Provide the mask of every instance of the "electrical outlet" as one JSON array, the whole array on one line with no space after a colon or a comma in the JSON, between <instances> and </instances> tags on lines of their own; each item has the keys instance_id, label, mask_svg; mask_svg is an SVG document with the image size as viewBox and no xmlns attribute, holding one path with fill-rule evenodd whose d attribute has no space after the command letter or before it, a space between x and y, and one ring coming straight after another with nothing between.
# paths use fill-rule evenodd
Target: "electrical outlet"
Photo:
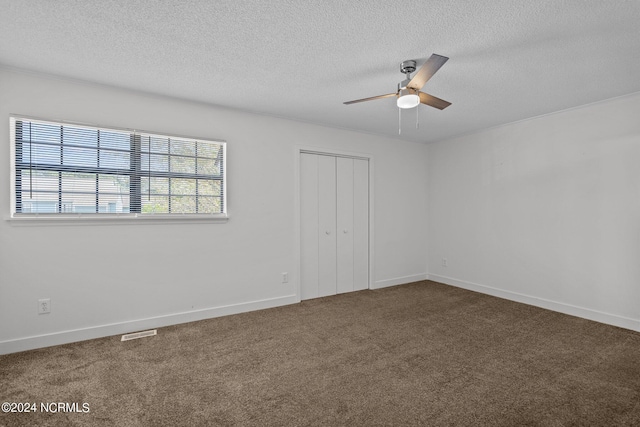
<instances>
[{"instance_id":1,"label":"electrical outlet","mask_svg":"<svg viewBox=\"0 0 640 427\"><path fill-rule=\"evenodd\" d=\"M39 299L38 302L38 314L46 314L51 312L51 303L49 298L45 298L47 299Z\"/></svg>"},{"instance_id":2,"label":"electrical outlet","mask_svg":"<svg viewBox=\"0 0 640 427\"><path fill-rule=\"evenodd\" d=\"M447 267L448 263L448 262L446 258L442 258L442 265L443 267Z\"/></svg>"},{"instance_id":3,"label":"electrical outlet","mask_svg":"<svg viewBox=\"0 0 640 427\"><path fill-rule=\"evenodd\" d=\"M288 283L288 274L287 272L283 272L282 275L282 282L283 284Z\"/></svg>"}]
</instances>

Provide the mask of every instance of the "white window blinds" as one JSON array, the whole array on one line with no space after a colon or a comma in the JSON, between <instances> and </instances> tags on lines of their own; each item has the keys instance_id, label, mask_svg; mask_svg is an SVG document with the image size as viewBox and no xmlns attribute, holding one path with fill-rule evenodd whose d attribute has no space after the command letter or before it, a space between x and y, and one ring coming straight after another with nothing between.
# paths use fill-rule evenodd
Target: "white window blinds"
<instances>
[{"instance_id":1,"label":"white window blinds","mask_svg":"<svg viewBox=\"0 0 640 427\"><path fill-rule=\"evenodd\" d=\"M225 199L225 142L200 140L115 129L100 128L12 117L13 144L15 164L14 197L15 214L111 214L221 214L226 212Z\"/></svg>"}]
</instances>

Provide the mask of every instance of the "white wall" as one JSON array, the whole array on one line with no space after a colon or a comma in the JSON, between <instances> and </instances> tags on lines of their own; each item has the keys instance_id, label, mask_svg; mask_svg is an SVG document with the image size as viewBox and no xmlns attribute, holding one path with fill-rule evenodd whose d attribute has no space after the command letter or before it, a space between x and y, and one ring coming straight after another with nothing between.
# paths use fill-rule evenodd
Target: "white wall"
<instances>
[{"instance_id":1,"label":"white wall","mask_svg":"<svg viewBox=\"0 0 640 427\"><path fill-rule=\"evenodd\" d=\"M431 279L640 331L640 93L532 119L428 145L428 235L429 271ZM442 257L447 259L447 267L442 266Z\"/></svg>"},{"instance_id":2,"label":"white wall","mask_svg":"<svg viewBox=\"0 0 640 427\"><path fill-rule=\"evenodd\" d=\"M372 288L426 278L426 190L425 145L218 108L211 106L0 68L0 259L0 354L31 348L161 326L169 324L299 301L295 209L296 146L369 154L373 156L375 190L373 212L374 232ZM18 114L36 117L226 140L228 144L228 201L230 220L223 224L184 223L27 225L6 220L10 212L9 114ZM37 299L51 298L51 314L37 315ZM281 272L290 272L290 283L281 285Z\"/></svg>"}]
</instances>

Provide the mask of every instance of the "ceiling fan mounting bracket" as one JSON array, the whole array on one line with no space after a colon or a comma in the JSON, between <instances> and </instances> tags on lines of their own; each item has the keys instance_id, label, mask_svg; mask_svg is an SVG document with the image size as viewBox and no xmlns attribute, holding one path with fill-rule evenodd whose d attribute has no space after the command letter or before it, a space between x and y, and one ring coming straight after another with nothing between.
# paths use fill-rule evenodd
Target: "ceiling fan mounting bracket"
<instances>
[{"instance_id":1,"label":"ceiling fan mounting bracket","mask_svg":"<svg viewBox=\"0 0 640 427\"><path fill-rule=\"evenodd\" d=\"M403 61L400 65L400 71L406 75L411 73L415 71L416 69L416 61L414 60L405 60L407 61Z\"/></svg>"}]
</instances>

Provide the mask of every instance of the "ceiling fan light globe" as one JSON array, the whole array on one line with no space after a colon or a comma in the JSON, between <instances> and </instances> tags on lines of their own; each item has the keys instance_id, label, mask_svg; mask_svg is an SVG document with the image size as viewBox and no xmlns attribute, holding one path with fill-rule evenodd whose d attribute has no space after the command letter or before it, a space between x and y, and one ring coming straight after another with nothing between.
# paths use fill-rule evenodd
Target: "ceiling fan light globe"
<instances>
[{"instance_id":1,"label":"ceiling fan light globe","mask_svg":"<svg viewBox=\"0 0 640 427\"><path fill-rule=\"evenodd\" d=\"M414 94L408 94L398 97L397 101L397 105L399 108L406 109L414 108L418 106L420 102L420 99L418 95Z\"/></svg>"}]
</instances>

